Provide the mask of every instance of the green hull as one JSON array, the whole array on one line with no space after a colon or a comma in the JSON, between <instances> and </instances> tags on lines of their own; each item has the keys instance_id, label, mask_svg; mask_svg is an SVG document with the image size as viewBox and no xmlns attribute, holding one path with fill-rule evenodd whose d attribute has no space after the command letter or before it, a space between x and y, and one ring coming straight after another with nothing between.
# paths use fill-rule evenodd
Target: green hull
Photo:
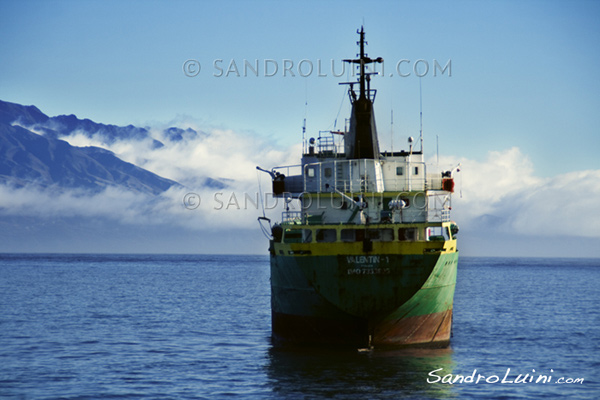
<instances>
[{"instance_id":1,"label":"green hull","mask_svg":"<svg viewBox=\"0 0 600 400\"><path fill-rule=\"evenodd\" d=\"M456 278L458 252L439 252L430 254L411 254L407 255L383 254L324 256L307 256L271 255L271 273L273 340L279 344L323 344L357 346L398 346L443 347L449 345L453 300Z\"/></svg>"}]
</instances>

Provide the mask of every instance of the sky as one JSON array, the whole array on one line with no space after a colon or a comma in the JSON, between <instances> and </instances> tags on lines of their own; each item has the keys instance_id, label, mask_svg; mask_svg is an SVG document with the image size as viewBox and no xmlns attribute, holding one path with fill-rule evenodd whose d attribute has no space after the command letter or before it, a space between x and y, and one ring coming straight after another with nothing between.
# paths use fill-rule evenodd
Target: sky
<instances>
[{"instance_id":1,"label":"sky","mask_svg":"<svg viewBox=\"0 0 600 400\"><path fill-rule=\"evenodd\" d=\"M600 3L592 1L498 1L350 2L200 1L2 1L0 8L0 100L36 106L49 115L73 114L107 124L146 126L189 126L212 133L212 142L168 154L126 144L111 148L121 157L172 179L185 179L185 173L208 175L210 170L228 180L243 176L241 188L257 183L253 165L298 160L304 118L309 138L324 130L343 127L350 109L345 86L338 84L353 79L340 60L356 57L357 28L365 26L368 55L385 59L383 71L371 81L378 91L375 106L381 149L405 150L408 136L419 137L421 109L426 158L434 161L438 147L440 160L449 164L461 163L460 192L455 195L456 218L475 231L477 224L490 216L504 219L499 233L515 232L532 237L557 238L556 223L560 224L574 243L587 248L600 242L599 223L596 210L600 204L600 161L600 78L596 68L600 63ZM471 254L485 254L492 245L471 246ZM566 255L598 255L593 251L569 250ZM75 145L101 144L81 142L81 138L70 138ZM244 65L258 66L256 73ZM193 160L200 154L206 161Z\"/></svg>"}]
</instances>

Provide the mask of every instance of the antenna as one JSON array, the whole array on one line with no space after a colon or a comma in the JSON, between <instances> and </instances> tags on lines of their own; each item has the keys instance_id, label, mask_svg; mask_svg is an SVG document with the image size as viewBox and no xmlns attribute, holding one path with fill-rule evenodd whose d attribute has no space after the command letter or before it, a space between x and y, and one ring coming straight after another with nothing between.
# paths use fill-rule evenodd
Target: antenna
<instances>
[{"instance_id":1,"label":"antenna","mask_svg":"<svg viewBox=\"0 0 600 400\"><path fill-rule=\"evenodd\" d=\"M308 102L307 97L308 87L307 89L308 83L309 82L305 81L305 110L303 122L302 133L303 154L306 154L306 134L305 136L306 130L306 124L307 110L307 106Z\"/></svg>"},{"instance_id":2,"label":"antenna","mask_svg":"<svg viewBox=\"0 0 600 400\"><path fill-rule=\"evenodd\" d=\"M421 152L423 152L423 121L422 102L422 92L421 81L421 77L419 77L419 82L420 102L420 138L421 148Z\"/></svg>"},{"instance_id":3,"label":"antenna","mask_svg":"<svg viewBox=\"0 0 600 400\"><path fill-rule=\"evenodd\" d=\"M305 136L306 130L306 118L305 116L303 120L302 133L303 152L303 154L306 154L306 134Z\"/></svg>"},{"instance_id":4,"label":"antenna","mask_svg":"<svg viewBox=\"0 0 600 400\"><path fill-rule=\"evenodd\" d=\"M391 110L391 127L390 131L391 141L391 152L393 157L393 107Z\"/></svg>"}]
</instances>

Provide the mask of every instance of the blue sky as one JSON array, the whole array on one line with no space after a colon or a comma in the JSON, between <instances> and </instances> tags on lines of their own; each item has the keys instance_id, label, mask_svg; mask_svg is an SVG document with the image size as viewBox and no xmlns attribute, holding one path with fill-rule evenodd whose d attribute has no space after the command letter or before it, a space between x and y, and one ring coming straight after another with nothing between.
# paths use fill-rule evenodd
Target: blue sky
<instances>
[{"instance_id":1,"label":"blue sky","mask_svg":"<svg viewBox=\"0 0 600 400\"><path fill-rule=\"evenodd\" d=\"M419 82L422 88L426 156L434 158L436 136L443 155L501 179L512 177L504 184L505 196L492 199L485 196L496 188L483 175L470 179L480 185L469 190L475 199L463 207L463 218L468 208L486 201L496 204L511 196L522 198L534 188L539 200L559 194L568 186L582 188L589 212L593 212L600 190L594 183L600 168L600 76L596 70L600 62L600 3L592 1L488 1L362 2L188 1L1 1L0 7L0 99L38 107L48 115L71 114L103 123L144 126L194 123L194 127L235 131L238 137L283 151L300 142L302 121L306 115L308 136L317 136L319 130L341 127L350 110L343 86L338 85L350 76L333 77L330 64L333 58L338 73L342 59L356 56L357 29L365 25L369 56L385 58L385 75L372 78L377 91L376 112L381 148L390 149L391 112L394 116L394 149L403 149L408 136L419 136ZM258 76L224 75L233 59L242 75L245 60L259 63ZM186 60L199 61L202 70L191 78L183 72ZM411 68L417 60L426 60L431 70L420 79ZM314 71L303 78L297 68L300 62L313 63ZM265 76L264 60L278 64L278 72L271 77ZM443 66L450 62L452 70L433 76L435 59ZM590 227L584 237L600 238L598 228ZM553 182L566 182L551 193L543 191ZM531 211L524 205L514 216L515 221ZM294 76L283 73L285 63L293 63ZM499 206L491 211L481 207L481 213L508 212ZM136 156L112 149L125 159L134 160ZM403 59L400 71L411 76L399 77L395 67ZM315 68L320 61L326 76L319 76ZM222 77L213 63L221 59ZM548 209L538 220L554 214ZM534 220L532 226L547 229Z\"/></svg>"},{"instance_id":2,"label":"blue sky","mask_svg":"<svg viewBox=\"0 0 600 400\"><path fill-rule=\"evenodd\" d=\"M600 78L595 68L600 64L600 4L591 1L377 2L365 7L362 2L293 2L81 1L4 1L0 5L0 57L0 97L8 101L36 105L49 115L72 114L106 123L146 125L188 116L214 126L243 130L287 144L298 141L305 111L309 132L330 128L336 118L345 89L337 84L347 77L318 77L316 71L307 77L283 77L283 60L322 62L329 73L329 61L352 57L356 51L356 28L365 23L369 54L388 60L386 75L400 59L438 61L444 66L451 59L452 76L428 74L422 78L424 130L432 152L434 136L438 134L442 151L481 159L486 152L518 145L531 159L540 175L598 167L596 154L600 147ZM389 144L390 115L393 108L396 145L418 132L419 80L413 73L411 77L375 77L373 84L379 91L376 106L381 139L384 146ZM233 59L240 68L245 60L277 61L280 71L276 76L218 76L212 62L220 58L225 69ZM196 78L185 77L182 66L187 59L199 60L203 68ZM346 116L349 103L345 101L340 118ZM411 72L410 64L402 64L402 71Z\"/></svg>"}]
</instances>

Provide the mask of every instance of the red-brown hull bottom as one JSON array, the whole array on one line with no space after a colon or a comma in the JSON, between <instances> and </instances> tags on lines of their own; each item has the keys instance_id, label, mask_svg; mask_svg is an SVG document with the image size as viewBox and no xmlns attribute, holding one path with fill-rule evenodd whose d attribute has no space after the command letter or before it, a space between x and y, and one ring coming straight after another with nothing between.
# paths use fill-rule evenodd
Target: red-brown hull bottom
<instances>
[{"instance_id":1,"label":"red-brown hull bottom","mask_svg":"<svg viewBox=\"0 0 600 400\"><path fill-rule=\"evenodd\" d=\"M447 347L450 342L452 317L452 309L446 311L418 316L414 316L392 321L383 321L375 324L369 328L369 322L364 319L358 319L332 320L324 318L291 315L273 312L272 316L273 328L273 341L279 345L323 345L365 347L370 346L381 346L429 348L440 348Z\"/></svg>"},{"instance_id":2,"label":"red-brown hull bottom","mask_svg":"<svg viewBox=\"0 0 600 400\"><path fill-rule=\"evenodd\" d=\"M446 311L423 315L407 317L396 321L385 321L375 326L373 338L373 343L385 346L416 347L447 347L450 343L452 319L452 309Z\"/></svg>"}]
</instances>

